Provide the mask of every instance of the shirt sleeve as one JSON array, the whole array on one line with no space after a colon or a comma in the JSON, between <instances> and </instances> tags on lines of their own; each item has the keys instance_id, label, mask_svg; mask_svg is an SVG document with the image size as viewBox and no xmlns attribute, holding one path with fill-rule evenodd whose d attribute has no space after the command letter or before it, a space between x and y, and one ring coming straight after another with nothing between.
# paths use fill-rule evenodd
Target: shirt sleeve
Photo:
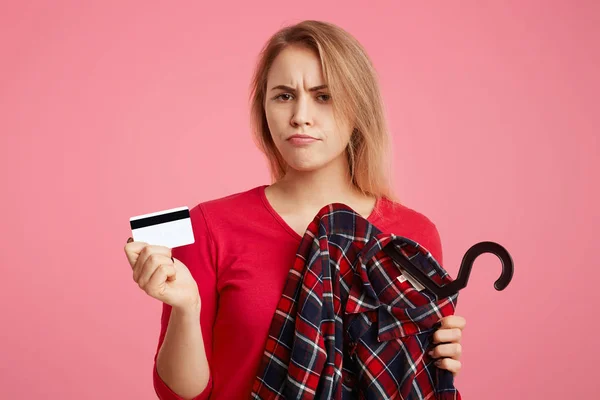
<instances>
[{"instance_id":1,"label":"shirt sleeve","mask_svg":"<svg viewBox=\"0 0 600 400\"><path fill-rule=\"evenodd\" d=\"M213 327L217 305L217 297L216 280L217 276L216 261L216 248L210 233L202 204L200 204L190 210L190 215L195 242L189 245L173 248L172 255L188 267L198 286L201 302L200 322L208 362L210 367L212 356L212 345ZM172 307L163 302L159 340L154 358L153 377L153 385L158 398L162 400L184 400L184 398L173 392L157 373L157 357L165 337ZM212 373L210 373L207 388L200 394L193 400L204 400L209 398L212 387Z\"/></svg>"}]
</instances>

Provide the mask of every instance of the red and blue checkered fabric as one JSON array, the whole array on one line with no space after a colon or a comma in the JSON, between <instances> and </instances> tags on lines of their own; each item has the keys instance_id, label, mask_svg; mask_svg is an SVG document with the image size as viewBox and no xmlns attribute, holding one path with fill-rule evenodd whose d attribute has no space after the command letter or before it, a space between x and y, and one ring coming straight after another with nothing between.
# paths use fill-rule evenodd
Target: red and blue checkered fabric
<instances>
[{"instance_id":1,"label":"red and blue checkered fabric","mask_svg":"<svg viewBox=\"0 0 600 400\"><path fill-rule=\"evenodd\" d=\"M452 280L426 249L410 239L382 232L347 206L335 203L321 209L305 233L272 322L263 357L252 391L252 399L420 399L456 400L461 398L453 383L453 373L435 366L434 361L426 352L432 348L433 333L440 318L453 314L456 306L457 294L447 298L436 299L427 289L418 290L402 277L402 270L381 250L388 245L392 245L441 285Z\"/></svg>"}]
</instances>

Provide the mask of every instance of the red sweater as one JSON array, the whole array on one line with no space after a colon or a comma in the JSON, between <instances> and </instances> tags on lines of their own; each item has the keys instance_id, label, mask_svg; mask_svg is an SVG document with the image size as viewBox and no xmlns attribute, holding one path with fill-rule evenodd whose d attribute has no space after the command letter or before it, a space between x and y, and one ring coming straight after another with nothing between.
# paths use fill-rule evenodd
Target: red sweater
<instances>
[{"instance_id":1,"label":"red sweater","mask_svg":"<svg viewBox=\"0 0 600 400\"><path fill-rule=\"evenodd\" d=\"M173 255L187 266L198 284L201 300L200 322L210 369L209 387L195 399L245 399L249 397L262 355L272 318L282 293L287 275L293 263L301 238L273 209L265 196L265 185L226 197L201 203L190 210L195 240L194 244L173 249ZM377 200L374 212L367 219L382 231L410 238L428 249L439 263L443 265L440 239L435 225L424 215L404 206L385 199ZM171 390L158 375L154 364L154 387L160 399L183 399ZM163 308L159 341L155 357L155 361L166 332L171 307L165 304Z\"/></svg>"}]
</instances>

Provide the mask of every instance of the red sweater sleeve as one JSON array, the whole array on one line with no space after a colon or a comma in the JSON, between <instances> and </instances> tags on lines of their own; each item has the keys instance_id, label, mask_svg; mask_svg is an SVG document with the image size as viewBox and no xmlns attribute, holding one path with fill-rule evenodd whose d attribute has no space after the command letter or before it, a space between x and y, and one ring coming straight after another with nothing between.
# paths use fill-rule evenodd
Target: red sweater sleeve
<instances>
[{"instance_id":1,"label":"red sweater sleeve","mask_svg":"<svg viewBox=\"0 0 600 400\"><path fill-rule=\"evenodd\" d=\"M172 249L172 255L186 265L197 283L201 299L200 322L207 358L210 366L212 355L212 345L213 325L217 308L216 269L216 249L207 224L202 204L200 204L190 210L190 216L195 240L193 244ZM184 400L184 398L178 395L170 389L157 373L156 361L166 333L172 307L163 303L163 307L161 319L161 326L158 344L154 358L153 381L155 392L160 400ZM210 374L207 388L199 395L193 399L197 400L208 399L212 388L212 374Z\"/></svg>"}]
</instances>

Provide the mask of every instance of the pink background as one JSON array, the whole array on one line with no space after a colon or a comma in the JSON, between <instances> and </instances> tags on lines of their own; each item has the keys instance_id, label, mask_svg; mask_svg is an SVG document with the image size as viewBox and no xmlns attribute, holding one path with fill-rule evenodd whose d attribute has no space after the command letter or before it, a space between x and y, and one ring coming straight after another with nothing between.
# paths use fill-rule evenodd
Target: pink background
<instances>
[{"instance_id":1,"label":"pink background","mask_svg":"<svg viewBox=\"0 0 600 400\"><path fill-rule=\"evenodd\" d=\"M122 248L129 234L129 216L201 202L269 182L266 164L249 136L247 97L252 68L263 42L282 25L308 19L325 19L346 28L364 44L378 71L394 138L396 185L405 203L432 218L442 235L446 269L455 275L465 250L480 240L498 241L512 253L516 268L513 283L502 293L492 288L501 266L492 254L480 257L457 309L469 322L464 334L463 371L455 382L465 399L535 399L590 398L598 383L598 248L600 164L598 160L600 9L595 1L512 1L496 2L378 2L368 8L343 2L186 2L154 4L117 1L75 2L15 2L0 9L0 143L2 188L0 398L93 399L154 398L150 372L159 329L160 304L143 293L134 282Z\"/></svg>"}]
</instances>

